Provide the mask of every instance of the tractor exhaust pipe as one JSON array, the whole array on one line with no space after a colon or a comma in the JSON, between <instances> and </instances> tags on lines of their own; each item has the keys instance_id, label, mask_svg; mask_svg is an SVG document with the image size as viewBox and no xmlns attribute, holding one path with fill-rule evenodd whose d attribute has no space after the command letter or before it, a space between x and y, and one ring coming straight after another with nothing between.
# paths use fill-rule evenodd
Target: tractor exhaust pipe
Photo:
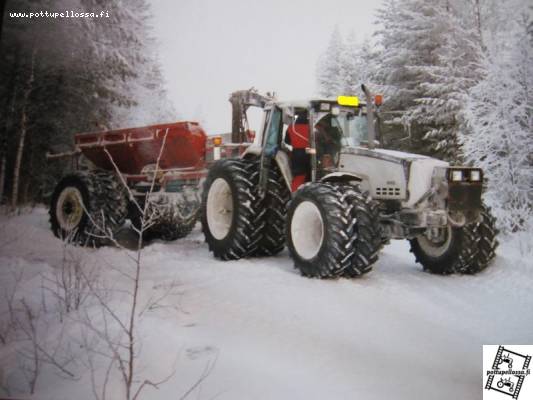
<instances>
[{"instance_id":1,"label":"tractor exhaust pipe","mask_svg":"<svg viewBox=\"0 0 533 400\"><path fill-rule=\"evenodd\" d=\"M368 149L374 149L375 145L375 138L374 113L374 107L372 95L368 88L363 84L361 86L366 98L367 111L368 131Z\"/></svg>"}]
</instances>

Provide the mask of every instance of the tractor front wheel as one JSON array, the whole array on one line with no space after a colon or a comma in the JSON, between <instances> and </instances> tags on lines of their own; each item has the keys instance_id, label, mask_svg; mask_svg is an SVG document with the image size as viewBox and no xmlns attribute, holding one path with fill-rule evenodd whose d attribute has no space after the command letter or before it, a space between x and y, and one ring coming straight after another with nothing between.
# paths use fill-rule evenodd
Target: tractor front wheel
<instances>
[{"instance_id":1,"label":"tractor front wheel","mask_svg":"<svg viewBox=\"0 0 533 400\"><path fill-rule=\"evenodd\" d=\"M411 246L411 250L414 254L417 262L421 263L424 269L432 273L446 275L458 272L464 272L474 261L478 253L477 246L477 239L471 227L467 225L459 228L448 226L444 228L429 230L424 234L418 236L410 241Z\"/></svg>"}]
</instances>

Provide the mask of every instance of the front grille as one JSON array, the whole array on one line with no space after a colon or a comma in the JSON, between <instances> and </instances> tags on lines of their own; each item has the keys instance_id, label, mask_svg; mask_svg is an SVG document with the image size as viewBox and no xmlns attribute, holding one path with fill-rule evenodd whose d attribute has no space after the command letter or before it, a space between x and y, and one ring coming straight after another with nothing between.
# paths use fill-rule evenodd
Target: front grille
<instances>
[{"instance_id":1,"label":"front grille","mask_svg":"<svg viewBox=\"0 0 533 400\"><path fill-rule=\"evenodd\" d=\"M389 187L377 187L375 192L376 196L385 197L400 197L401 195L400 189L401 188L388 186Z\"/></svg>"},{"instance_id":2,"label":"front grille","mask_svg":"<svg viewBox=\"0 0 533 400\"><path fill-rule=\"evenodd\" d=\"M451 211L477 210L481 208L481 201L482 185L479 183L461 182L457 183L453 182L449 182L448 199L448 206Z\"/></svg>"}]
</instances>

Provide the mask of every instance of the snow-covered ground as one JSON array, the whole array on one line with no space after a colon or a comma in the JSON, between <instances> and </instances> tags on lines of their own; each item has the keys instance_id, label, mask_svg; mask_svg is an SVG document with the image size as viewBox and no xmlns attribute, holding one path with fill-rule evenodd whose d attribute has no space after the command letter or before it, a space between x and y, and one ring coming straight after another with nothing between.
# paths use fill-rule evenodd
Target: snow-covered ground
<instances>
[{"instance_id":1,"label":"snow-covered ground","mask_svg":"<svg viewBox=\"0 0 533 400\"><path fill-rule=\"evenodd\" d=\"M223 262L212 259L198 226L188 238L169 243L155 242L144 248L141 292L146 300L154 290L162 293L171 286L170 293L153 309L142 314L140 328L139 378L159 380L175 369L173 376L157 390L147 387L143 397L153 399L180 399L208 367L210 373L187 398L202 399L482 399L482 344L533 344L533 263L510 242L501 243L494 264L477 276L436 276L423 272L410 253L406 242L394 242L385 248L372 272L360 279L325 281L303 278L294 269L286 251L276 257ZM30 213L0 220L0 290L10 289L15 271L25 271L17 296L38 299L43 274L48 274L60 264L63 244L50 233L45 209L39 208ZM79 364L75 369L82 377L66 379L55 372L53 367L45 365L37 383L36 391L38 399L93 399L88 371ZM125 284L122 273L129 268L124 250L108 248L86 250L85 259L101 267L101 277L115 288ZM24 387L17 365L19 341L0 346L0 383ZM51 318L56 323L48 329L48 335L57 337L59 321ZM115 383L107 398L117 398L120 386ZM72 337L79 331L72 328L66 332Z\"/></svg>"}]
</instances>

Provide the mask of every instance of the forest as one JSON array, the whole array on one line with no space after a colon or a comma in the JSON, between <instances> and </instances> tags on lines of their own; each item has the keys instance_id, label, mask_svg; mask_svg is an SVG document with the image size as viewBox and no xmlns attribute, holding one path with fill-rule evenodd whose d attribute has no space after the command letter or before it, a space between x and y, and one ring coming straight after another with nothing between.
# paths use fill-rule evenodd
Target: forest
<instances>
[{"instance_id":1,"label":"forest","mask_svg":"<svg viewBox=\"0 0 533 400\"><path fill-rule=\"evenodd\" d=\"M375 22L377 26L374 36L367 38L357 37L354 29L344 38L338 28L332 32L328 47L319 55L317 77L320 94L333 97L338 93L362 95L359 88L363 81L385 96L383 108L383 142L386 147L420 153L447 160L454 164L466 164L482 167L486 178L485 200L493 209L501 228L508 232L526 230L531 227L533 204L533 8L529 1L518 0L502 1L484 0L455 1L391 0L385 2L378 11Z\"/></svg>"},{"instance_id":2,"label":"forest","mask_svg":"<svg viewBox=\"0 0 533 400\"><path fill-rule=\"evenodd\" d=\"M125 8L122 1L82 0L39 1L24 0L7 2L1 39L0 80L0 98L3 103L0 107L0 200L12 206L47 201L57 180L69 165L68 161L47 162L46 154L72 150L74 133L141 125L176 119L175 111L168 100L158 59L156 42L152 34L150 5L144 0L131 0ZM10 12L61 12L68 10L99 13L106 9L106 16L100 19L92 18L7 18Z\"/></svg>"}]
</instances>

